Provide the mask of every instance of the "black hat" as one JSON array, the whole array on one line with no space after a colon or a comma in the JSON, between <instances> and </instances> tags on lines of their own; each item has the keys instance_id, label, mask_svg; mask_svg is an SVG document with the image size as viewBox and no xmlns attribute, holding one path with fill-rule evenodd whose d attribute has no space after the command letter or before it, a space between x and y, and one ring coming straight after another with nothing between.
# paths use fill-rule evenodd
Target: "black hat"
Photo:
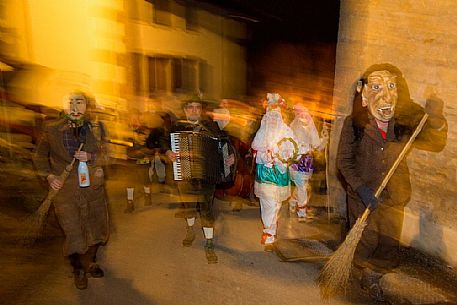
<instances>
[{"instance_id":1,"label":"black hat","mask_svg":"<svg viewBox=\"0 0 457 305\"><path fill-rule=\"evenodd\" d=\"M181 102L181 106L183 110L188 104L194 103L198 103L201 104L202 108L206 108L208 103L206 102L208 101L197 99L186 99Z\"/></svg>"}]
</instances>

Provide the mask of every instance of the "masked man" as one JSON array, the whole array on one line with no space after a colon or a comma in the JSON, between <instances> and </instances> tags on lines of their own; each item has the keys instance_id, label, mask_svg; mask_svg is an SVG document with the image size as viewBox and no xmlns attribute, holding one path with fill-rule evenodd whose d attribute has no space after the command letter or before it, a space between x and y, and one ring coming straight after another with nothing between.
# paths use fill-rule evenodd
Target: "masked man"
<instances>
[{"instance_id":1,"label":"masked man","mask_svg":"<svg viewBox=\"0 0 457 305\"><path fill-rule=\"evenodd\" d=\"M298 148L299 160L291 166L291 178L296 186L289 201L289 209L292 213L296 212L298 217L299 221L305 221L307 216L310 217L307 213L308 209L307 205L310 197L310 192L308 192L309 184L309 180L312 176L313 170L312 164L313 160L313 150L323 150L328 142L328 133L325 126L322 131L322 138L320 138L312 117L309 113L308 109L301 104L296 104L294 107L294 111L295 117L290 126L298 143Z\"/></svg>"},{"instance_id":2,"label":"masked man","mask_svg":"<svg viewBox=\"0 0 457 305\"><path fill-rule=\"evenodd\" d=\"M418 124L424 113L424 109L411 101L406 83L398 69L390 64L381 64L370 67L364 74L358 85L358 92L355 96L352 115L347 117L343 126L337 156L337 166L346 183L349 221L351 227L367 207L372 210L362 237L355 252L354 265L363 269L361 284L374 297L378 299L382 298L382 293L377 282L384 272L398 265L399 240L403 222L403 209L410 199L411 187L406 158L403 158L391 179L377 199L374 194ZM414 142L414 147L431 151L438 151L445 147L447 124L442 112L444 103L434 96L426 101L425 111L430 115L427 123Z\"/></svg>"},{"instance_id":3,"label":"masked man","mask_svg":"<svg viewBox=\"0 0 457 305\"><path fill-rule=\"evenodd\" d=\"M294 152L293 139L293 132L283 121L280 108L286 102L276 93L267 93L267 105L266 112L261 121L261 125L255 136L251 146L256 154L256 180L254 186L255 195L260 199L261 215L264 228L261 241L265 246L265 251L271 251L276 237L278 216L282 202L290 196L290 187L287 160L291 158Z\"/></svg>"},{"instance_id":4,"label":"masked man","mask_svg":"<svg viewBox=\"0 0 457 305\"><path fill-rule=\"evenodd\" d=\"M208 264L218 263L218 258L214 250L214 242L213 244L214 230L213 202L216 183L202 178L192 178L189 180L177 181L178 190L185 209L184 214L186 221L186 235L182 243L184 247L190 247L195 239L195 235L193 227L195 223L197 214L195 208L198 212L203 232L206 240L205 251ZM172 127L170 133L187 132L191 132L205 134L216 139L225 135L213 120L202 116L203 107L204 103L200 100L196 99L194 100L185 100L182 105L185 116L185 120L178 120ZM196 151L185 152L181 151L182 157L187 153L192 155L196 160L204 161L204 159L211 157L210 154L214 154L218 151L205 151L205 148L196 146ZM172 151L171 146L171 140L168 136L163 143L164 150L168 158L174 163L180 155ZM227 166L232 166L234 162L234 157L232 154L231 158L227 159Z\"/></svg>"},{"instance_id":5,"label":"masked man","mask_svg":"<svg viewBox=\"0 0 457 305\"><path fill-rule=\"evenodd\" d=\"M47 180L49 187L58 192L53 202L56 215L65 235L65 240L63 249L64 255L69 257L74 273L75 286L79 289L86 289L88 284L87 275L96 278L104 276L104 272L96 263L96 254L99 246L106 243L109 231L108 224L108 214L104 186L104 175L100 163L104 159L101 141L96 135L101 134L95 129L99 127L90 122L86 113L91 107L89 96L81 92L74 92L64 102L64 117L46 126L33 158L34 163L40 175ZM78 162L87 162L89 168L90 186L83 188L79 186L78 175ZM78 161L65 181L60 176L74 157ZM84 143L82 149L78 151L80 143Z\"/></svg>"}]
</instances>

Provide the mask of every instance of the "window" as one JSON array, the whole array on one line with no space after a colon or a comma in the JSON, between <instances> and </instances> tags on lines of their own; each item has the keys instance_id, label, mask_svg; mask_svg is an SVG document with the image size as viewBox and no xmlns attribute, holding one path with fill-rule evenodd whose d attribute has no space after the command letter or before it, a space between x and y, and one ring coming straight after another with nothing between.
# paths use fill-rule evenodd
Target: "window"
<instances>
[{"instance_id":1,"label":"window","mask_svg":"<svg viewBox=\"0 0 457 305\"><path fill-rule=\"evenodd\" d=\"M132 75L134 94L141 96L145 94L150 96L165 93L194 93L199 90L206 91L207 83L206 64L197 58L187 58L171 56L151 56L145 57L143 54L133 53L133 62Z\"/></svg>"},{"instance_id":2,"label":"window","mask_svg":"<svg viewBox=\"0 0 457 305\"><path fill-rule=\"evenodd\" d=\"M149 89L148 87L149 94L159 92L168 92L168 81L167 81L170 76L169 65L170 67L170 62L169 58L163 57L148 57L148 69Z\"/></svg>"},{"instance_id":3,"label":"window","mask_svg":"<svg viewBox=\"0 0 457 305\"><path fill-rule=\"evenodd\" d=\"M186 29L189 30L196 31L198 28L198 21L197 10L192 7L188 5L187 5L185 9L185 15L186 25Z\"/></svg>"},{"instance_id":4,"label":"window","mask_svg":"<svg viewBox=\"0 0 457 305\"><path fill-rule=\"evenodd\" d=\"M174 59L173 60L173 91L178 91L183 88L182 66L182 63L181 59L176 58Z\"/></svg>"},{"instance_id":5,"label":"window","mask_svg":"<svg viewBox=\"0 0 457 305\"><path fill-rule=\"evenodd\" d=\"M173 92L194 92L198 89L197 86L198 76L197 72L198 68L198 60L189 59L175 58L173 61Z\"/></svg>"},{"instance_id":6,"label":"window","mask_svg":"<svg viewBox=\"0 0 457 305\"><path fill-rule=\"evenodd\" d=\"M198 88L203 92L207 92L208 90L208 74L209 74L208 70L209 68L207 63L203 61L200 61L198 65Z\"/></svg>"},{"instance_id":7,"label":"window","mask_svg":"<svg viewBox=\"0 0 457 305\"><path fill-rule=\"evenodd\" d=\"M154 7L154 12L153 16L154 20L153 21L154 23L169 26L171 25L171 4L169 0L155 0L153 1Z\"/></svg>"},{"instance_id":8,"label":"window","mask_svg":"<svg viewBox=\"0 0 457 305\"><path fill-rule=\"evenodd\" d=\"M142 55L137 53L133 53L132 56L132 68L133 90L136 95L140 96L143 94L142 91L142 73L141 69L142 65L141 61L143 57L142 56Z\"/></svg>"}]
</instances>

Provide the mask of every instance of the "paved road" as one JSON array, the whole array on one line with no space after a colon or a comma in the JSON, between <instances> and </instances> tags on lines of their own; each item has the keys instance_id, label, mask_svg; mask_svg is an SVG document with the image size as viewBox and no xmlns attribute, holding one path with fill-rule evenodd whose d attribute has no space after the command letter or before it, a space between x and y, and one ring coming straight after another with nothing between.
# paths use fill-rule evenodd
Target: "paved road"
<instances>
[{"instance_id":1,"label":"paved road","mask_svg":"<svg viewBox=\"0 0 457 305\"><path fill-rule=\"evenodd\" d=\"M189 248L182 247L181 242L185 232L185 221L174 217L176 205L172 196L163 193L154 195L156 204L148 208L140 206L133 214L124 214L124 182L117 180L107 182L110 204L112 232L108 245L102 249L99 260L105 271L105 277L101 279L89 279L89 289L81 291L74 287L70 268L61 256L61 237L57 237L41 244L35 249L20 249L11 244L1 249L0 267L4 270L0 277L0 304L49 305L87 305L206 304L273 304L322 304L315 280L321 267L317 264L281 262L274 253L264 252L259 242L261 225L258 208L244 206L241 212L234 213L227 202L218 202L215 242L220 263L211 265L207 264L203 248L204 242L203 234L198 234L193 246ZM343 299L334 299L326 304L368 304L360 300L351 302Z\"/></svg>"}]
</instances>

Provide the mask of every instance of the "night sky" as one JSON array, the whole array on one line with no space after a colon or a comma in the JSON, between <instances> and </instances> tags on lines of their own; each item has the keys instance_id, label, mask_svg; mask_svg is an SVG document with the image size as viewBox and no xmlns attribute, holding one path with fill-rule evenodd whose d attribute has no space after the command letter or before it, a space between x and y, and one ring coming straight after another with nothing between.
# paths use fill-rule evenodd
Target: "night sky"
<instances>
[{"instance_id":1,"label":"night sky","mask_svg":"<svg viewBox=\"0 0 457 305\"><path fill-rule=\"evenodd\" d=\"M329 42L336 42L338 30L340 1L336 0L322 0L318 1L300 0L219 0L217 1L205 0L199 1L189 1L192 5L201 6L214 10L221 9L220 13L230 16L240 16L233 19L245 20L251 32L251 42L255 44L263 41L267 41L271 42L277 40L291 42L310 42L314 41Z\"/></svg>"}]
</instances>

